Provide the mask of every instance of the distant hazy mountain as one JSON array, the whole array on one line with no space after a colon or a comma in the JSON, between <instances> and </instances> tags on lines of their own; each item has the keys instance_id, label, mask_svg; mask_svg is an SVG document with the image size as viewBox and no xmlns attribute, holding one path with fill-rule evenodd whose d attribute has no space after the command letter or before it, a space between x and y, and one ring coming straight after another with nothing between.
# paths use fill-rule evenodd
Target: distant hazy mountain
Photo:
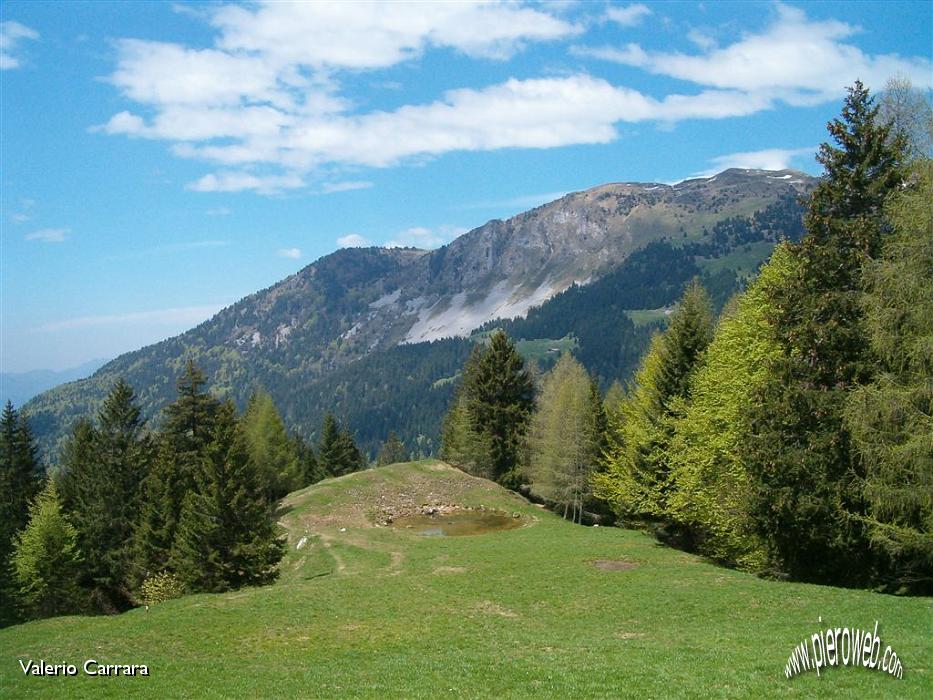
<instances>
[{"instance_id":1,"label":"distant hazy mountain","mask_svg":"<svg viewBox=\"0 0 933 700\"><path fill-rule=\"evenodd\" d=\"M17 408L42 392L64 383L86 378L110 360L104 358L97 358L75 367L57 371L40 369L21 373L0 373L0 396L3 404L10 400Z\"/></svg>"},{"instance_id":2,"label":"distant hazy mountain","mask_svg":"<svg viewBox=\"0 0 933 700\"><path fill-rule=\"evenodd\" d=\"M525 316L532 307L542 306L526 339L559 339L571 334L580 355L605 383L629 373L650 332L630 321L652 319L651 310L675 302L687 278L701 274L725 296L758 267L779 238L800 234L800 197L811 190L816 180L798 171L728 170L713 177L673 184L614 183L571 194L507 220L492 220L437 250L367 248L341 250L320 259L273 286L242 299L187 333L114 359L91 378L54 389L34 399L27 407L44 448L51 454L76 417L92 414L115 379L122 376L135 387L147 414L153 417L174 397L174 382L188 356L195 358L211 379L211 389L244 404L252 390L261 385L272 394L290 427L309 436L317 427L324 410L337 410L371 448L392 427L425 452L436 447L437 428L457 371L468 352L471 332L492 320ZM553 344L542 343L545 362Z\"/></svg>"}]
</instances>

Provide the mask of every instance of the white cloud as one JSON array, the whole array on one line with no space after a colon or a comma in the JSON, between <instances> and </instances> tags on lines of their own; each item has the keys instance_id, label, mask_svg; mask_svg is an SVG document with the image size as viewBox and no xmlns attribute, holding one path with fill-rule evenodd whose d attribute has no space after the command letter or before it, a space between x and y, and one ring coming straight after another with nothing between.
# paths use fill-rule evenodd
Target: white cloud
<instances>
[{"instance_id":1,"label":"white cloud","mask_svg":"<svg viewBox=\"0 0 933 700\"><path fill-rule=\"evenodd\" d=\"M278 142L245 140L229 146L185 147L184 154L220 163L247 166L263 163L307 170L324 164L387 167L415 157L436 156L455 151L486 151L507 148L547 148L580 144L606 143L616 138L616 122L669 121L696 118L718 118L748 114L770 107L770 99L734 91L705 91L697 95L671 95L661 101L582 73L565 77L510 81L482 89L449 90L441 100L421 105L407 105L394 111L309 120L281 133ZM203 191L253 189L251 176L241 172L222 179L209 175L191 188ZM286 186L301 186L296 180Z\"/></svg>"},{"instance_id":2,"label":"white cloud","mask_svg":"<svg viewBox=\"0 0 933 700\"><path fill-rule=\"evenodd\" d=\"M715 39L699 29L693 28L686 35L688 40L702 50L709 51L717 46Z\"/></svg>"},{"instance_id":3,"label":"white cloud","mask_svg":"<svg viewBox=\"0 0 933 700\"><path fill-rule=\"evenodd\" d=\"M687 119L718 119L750 115L780 104L805 105L838 98L845 84L859 74L869 81L899 71L921 88L931 84L929 59L869 55L843 41L857 29L837 21L809 21L802 11L778 4L772 26L720 48L700 34L690 34L701 53L691 54L650 51L635 43L624 47L574 48L577 54L619 62L694 83L695 91L654 97L585 73L538 78L510 79L490 86L450 89L431 101L368 112L340 95L341 79L349 72L388 67L439 47L481 57L502 57L520 49L524 43L572 37L582 30L559 17L550 5L531 7L509 2L473 3L262 3L218 6L202 11L217 33L213 47L195 49L177 44L131 40L119 42L120 62L109 80L139 107L116 113L98 129L106 133L169 141L174 155L208 162L219 168L186 185L192 191L277 193L319 181L322 173L361 168L384 168L454 152L523 148L539 149L614 141L619 123L658 122L664 127ZM635 4L606 11L618 24L644 18L646 6ZM326 194L371 186L367 180L323 183L317 193Z\"/></svg>"},{"instance_id":4,"label":"white cloud","mask_svg":"<svg viewBox=\"0 0 933 700\"><path fill-rule=\"evenodd\" d=\"M229 208L224 206L207 209L205 212L206 215L216 217L229 216L233 211Z\"/></svg>"},{"instance_id":5,"label":"white cloud","mask_svg":"<svg viewBox=\"0 0 933 700\"><path fill-rule=\"evenodd\" d=\"M0 22L0 70L19 68L21 64L20 58L14 55L20 44L25 40L36 40L40 37L36 31L15 21Z\"/></svg>"},{"instance_id":6,"label":"white cloud","mask_svg":"<svg viewBox=\"0 0 933 700\"><path fill-rule=\"evenodd\" d=\"M369 69L388 67L417 56L429 47L448 47L471 56L504 58L519 50L525 42L553 40L580 33L581 29L544 11L509 2L408 3L360 2L336 2L292 3L267 1L252 7L225 5L214 13L211 23L221 31L219 49L263 55L278 64L307 66L312 68Z\"/></svg>"},{"instance_id":7,"label":"white cloud","mask_svg":"<svg viewBox=\"0 0 933 700\"><path fill-rule=\"evenodd\" d=\"M641 68L647 71L719 89L766 93L792 104L806 104L837 99L845 87L859 78L869 86L879 90L890 76L900 73L908 77L919 87L925 88L933 85L933 69L928 58L920 57L901 57L895 54L870 55L844 40L859 32L858 27L834 20L810 21L802 10L778 3L776 19L764 33L746 35L738 41L722 48L707 43L702 54L687 54L679 52L651 52L634 43L622 48L577 49L580 53Z\"/></svg>"},{"instance_id":8,"label":"white cloud","mask_svg":"<svg viewBox=\"0 0 933 700\"><path fill-rule=\"evenodd\" d=\"M469 230L463 227L442 226L436 229L432 229L424 227L411 227L399 233L396 237L385 244L386 248L412 247L422 249L432 249L446 244Z\"/></svg>"},{"instance_id":9,"label":"white cloud","mask_svg":"<svg viewBox=\"0 0 933 700\"><path fill-rule=\"evenodd\" d=\"M368 239L358 234L352 233L338 238L336 242L339 248L362 247L368 247L374 244Z\"/></svg>"},{"instance_id":10,"label":"white cloud","mask_svg":"<svg viewBox=\"0 0 933 700\"><path fill-rule=\"evenodd\" d=\"M631 27L640 24L645 17L651 15L652 11L648 7L643 4L634 4L623 7L611 7L607 8L605 16L608 20L613 22L623 27Z\"/></svg>"},{"instance_id":11,"label":"white cloud","mask_svg":"<svg viewBox=\"0 0 933 700\"><path fill-rule=\"evenodd\" d=\"M278 256L292 259L296 259L300 258L302 253L299 248L284 248L277 251Z\"/></svg>"},{"instance_id":12,"label":"white cloud","mask_svg":"<svg viewBox=\"0 0 933 700\"><path fill-rule=\"evenodd\" d=\"M327 194L358 190L371 188L374 184L369 181L341 181L343 182L325 183L321 186L321 193Z\"/></svg>"},{"instance_id":13,"label":"white cloud","mask_svg":"<svg viewBox=\"0 0 933 700\"><path fill-rule=\"evenodd\" d=\"M78 317L45 324L38 326L35 330L41 332L51 332L68 329L116 325L143 324L169 324L189 323L193 325L208 319L222 309L222 305L206 305L202 306L181 307L130 313Z\"/></svg>"},{"instance_id":14,"label":"white cloud","mask_svg":"<svg viewBox=\"0 0 933 700\"><path fill-rule=\"evenodd\" d=\"M292 174L259 176L246 172L225 171L215 174L208 174L196 181L188 184L186 188L193 191L202 192L237 192L247 190L252 190L262 194L272 194L277 193L284 189L291 189L302 187L304 183L300 176Z\"/></svg>"},{"instance_id":15,"label":"white cloud","mask_svg":"<svg viewBox=\"0 0 933 700\"><path fill-rule=\"evenodd\" d=\"M795 160L809 157L812 161L817 151L816 146L802 148L790 149L766 149L757 151L739 152L722 155L711 159L711 167L707 170L696 173L690 177L709 177L730 168L773 170L791 169Z\"/></svg>"},{"instance_id":16,"label":"white cloud","mask_svg":"<svg viewBox=\"0 0 933 700\"><path fill-rule=\"evenodd\" d=\"M71 230L67 228L47 228L34 231L25 236L25 240L34 241L38 241L48 243L57 243L65 241Z\"/></svg>"}]
</instances>

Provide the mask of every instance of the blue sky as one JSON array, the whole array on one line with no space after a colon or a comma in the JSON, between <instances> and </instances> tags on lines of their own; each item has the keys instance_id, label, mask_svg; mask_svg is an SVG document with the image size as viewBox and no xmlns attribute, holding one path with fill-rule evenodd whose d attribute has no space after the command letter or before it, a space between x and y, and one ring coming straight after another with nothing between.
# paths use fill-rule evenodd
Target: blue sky
<instances>
[{"instance_id":1,"label":"blue sky","mask_svg":"<svg viewBox=\"0 0 933 700\"><path fill-rule=\"evenodd\" d=\"M858 77L875 90L896 73L927 89L932 86L933 4L926 2L717 3L320 3L18 2L0 3L0 227L2 234L1 370L18 372L39 368L59 369L141 347L189 328L248 293L265 288L342 245L439 245L492 218L507 217L565 193L612 181L675 181L731 167L791 167L819 173L812 155L841 104L845 86Z\"/></svg>"}]
</instances>

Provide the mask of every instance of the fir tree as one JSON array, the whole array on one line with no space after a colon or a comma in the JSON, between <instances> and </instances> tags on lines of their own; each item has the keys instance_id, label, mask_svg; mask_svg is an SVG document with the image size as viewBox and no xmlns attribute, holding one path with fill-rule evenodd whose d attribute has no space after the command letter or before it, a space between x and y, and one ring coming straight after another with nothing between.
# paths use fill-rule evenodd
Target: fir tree
<instances>
[{"instance_id":1,"label":"fir tree","mask_svg":"<svg viewBox=\"0 0 933 700\"><path fill-rule=\"evenodd\" d=\"M0 417L0 625L13 621L15 611L9 596L12 584L9 578L9 566L15 535L26 525L29 515L29 504L39 489L39 466L37 451L27 419L15 409L8 400Z\"/></svg>"},{"instance_id":2,"label":"fir tree","mask_svg":"<svg viewBox=\"0 0 933 700\"><path fill-rule=\"evenodd\" d=\"M890 126L879 122L872 98L860 82L855 84L845 101L841 117L830 122L827 128L837 145L823 144L817 157L827 171L812 196L805 219L808 235L793 249L795 273L769 298L770 319L780 351L747 416L741 456L753 480L753 520L777 567L799 579L861 585L873 574L863 527L846 513L864 508L852 482L861 467L853 457L842 414L848 390L869 378L872 370L860 303L863 264L878 253L888 226L883 217L883 200L903 182L901 139L891 137Z\"/></svg>"},{"instance_id":3,"label":"fir tree","mask_svg":"<svg viewBox=\"0 0 933 700\"><path fill-rule=\"evenodd\" d=\"M475 363L475 370L464 376L464 389L471 428L482 437L482 442L488 449L490 478L505 486L516 488L520 480L519 469L522 458L527 428L533 407L534 389L532 380L525 368L523 359L504 332L498 331L491 336L489 344L479 355Z\"/></svg>"},{"instance_id":4,"label":"fir tree","mask_svg":"<svg viewBox=\"0 0 933 700\"><path fill-rule=\"evenodd\" d=\"M247 441L237 421L234 407L228 401L215 412L214 433L195 477L196 488L186 493L168 565L191 591L215 592L271 582L277 576L276 566L283 553L284 545L278 534L274 517L276 508L266 499L262 479L249 456Z\"/></svg>"},{"instance_id":5,"label":"fir tree","mask_svg":"<svg viewBox=\"0 0 933 700\"><path fill-rule=\"evenodd\" d=\"M322 426L320 438L317 447L318 463L329 475L336 476L344 473L341 458L339 442L340 436L340 429L335 416L328 412L325 416Z\"/></svg>"},{"instance_id":6,"label":"fir tree","mask_svg":"<svg viewBox=\"0 0 933 700\"><path fill-rule=\"evenodd\" d=\"M363 469L366 465L365 459L359 450L348 428L341 429L333 414L329 413L325 416L317 449L319 466L332 476L339 476Z\"/></svg>"},{"instance_id":7,"label":"fir tree","mask_svg":"<svg viewBox=\"0 0 933 700\"><path fill-rule=\"evenodd\" d=\"M15 538L12 559L12 570L17 600L27 617L45 617L76 612L80 607L81 595L76 582L81 561L75 530L62 514L55 483L50 480L44 489L36 498L29 509L28 525Z\"/></svg>"},{"instance_id":8,"label":"fir tree","mask_svg":"<svg viewBox=\"0 0 933 700\"><path fill-rule=\"evenodd\" d=\"M63 456L67 511L78 536L78 545L84 555L81 584L90 589L95 606L104 611L126 609L131 603L131 568L133 557L132 540L141 509L141 487L152 462L152 446L132 388L122 380L118 380L106 398L98 414L98 426L96 430L83 422L78 422Z\"/></svg>"},{"instance_id":9,"label":"fir tree","mask_svg":"<svg viewBox=\"0 0 933 700\"><path fill-rule=\"evenodd\" d=\"M195 487L194 477L206 454L207 447L213 438L216 415L221 404L203 389L207 379L190 358L184 372L177 382L178 399L164 409L165 418L160 432L155 460L143 487L144 494L142 512L136 539L136 578L140 580L165 568L174 539L185 495Z\"/></svg>"},{"instance_id":10,"label":"fir tree","mask_svg":"<svg viewBox=\"0 0 933 700\"><path fill-rule=\"evenodd\" d=\"M377 464L380 466L409 461L410 456L404 444L395 431L391 431L380 449L377 459Z\"/></svg>"},{"instance_id":11,"label":"fir tree","mask_svg":"<svg viewBox=\"0 0 933 700\"><path fill-rule=\"evenodd\" d=\"M475 427L469 410L470 396L469 392L484 349L481 345L475 345L467 360L460 380L442 424L440 457L449 463L475 476L492 479L489 441L487 436Z\"/></svg>"},{"instance_id":12,"label":"fir tree","mask_svg":"<svg viewBox=\"0 0 933 700\"><path fill-rule=\"evenodd\" d=\"M315 454L314 448L298 435L291 436L291 444L298 461L300 473L300 481L299 488L303 488L307 486L318 482L328 477L329 475L320 464Z\"/></svg>"}]
</instances>

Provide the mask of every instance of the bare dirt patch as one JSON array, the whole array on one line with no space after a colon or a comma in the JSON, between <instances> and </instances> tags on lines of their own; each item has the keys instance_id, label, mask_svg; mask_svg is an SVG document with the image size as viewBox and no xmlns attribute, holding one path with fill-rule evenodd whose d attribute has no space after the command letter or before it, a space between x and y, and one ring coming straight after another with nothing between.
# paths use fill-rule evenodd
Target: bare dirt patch
<instances>
[{"instance_id":1,"label":"bare dirt patch","mask_svg":"<svg viewBox=\"0 0 933 700\"><path fill-rule=\"evenodd\" d=\"M625 640L640 638L644 637L646 635L644 633L625 631L619 631L614 634L614 637L618 639Z\"/></svg>"},{"instance_id":2,"label":"bare dirt patch","mask_svg":"<svg viewBox=\"0 0 933 700\"><path fill-rule=\"evenodd\" d=\"M474 606L475 609L483 613L495 615L507 618L517 618L518 614L511 610L510 610L491 601L481 601Z\"/></svg>"},{"instance_id":3,"label":"bare dirt patch","mask_svg":"<svg viewBox=\"0 0 933 700\"><path fill-rule=\"evenodd\" d=\"M432 573L436 575L455 574L466 573L467 569L466 567L456 566L442 566L434 569Z\"/></svg>"},{"instance_id":4,"label":"bare dirt patch","mask_svg":"<svg viewBox=\"0 0 933 700\"><path fill-rule=\"evenodd\" d=\"M590 563L598 569L613 571L621 571L630 570L635 568L639 565L635 562L624 560L595 560Z\"/></svg>"}]
</instances>

